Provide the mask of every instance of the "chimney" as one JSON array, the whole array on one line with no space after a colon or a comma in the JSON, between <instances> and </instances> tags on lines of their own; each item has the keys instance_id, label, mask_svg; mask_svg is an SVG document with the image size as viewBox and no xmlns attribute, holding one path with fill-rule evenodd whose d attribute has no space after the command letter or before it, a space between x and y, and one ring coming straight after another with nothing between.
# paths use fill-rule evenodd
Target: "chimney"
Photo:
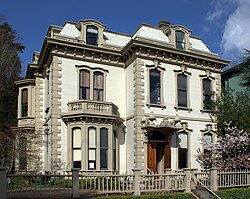
<instances>
[{"instance_id":1,"label":"chimney","mask_svg":"<svg viewBox=\"0 0 250 199\"><path fill-rule=\"evenodd\" d=\"M170 22L165 20L161 20L158 24L158 27L163 30L164 30L169 27L171 23Z\"/></svg>"}]
</instances>

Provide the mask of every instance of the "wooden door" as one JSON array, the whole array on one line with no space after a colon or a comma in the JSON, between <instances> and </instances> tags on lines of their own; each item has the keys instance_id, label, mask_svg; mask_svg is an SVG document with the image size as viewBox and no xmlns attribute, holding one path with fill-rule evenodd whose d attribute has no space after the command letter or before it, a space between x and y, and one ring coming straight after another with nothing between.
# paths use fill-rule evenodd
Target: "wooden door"
<instances>
[{"instance_id":1,"label":"wooden door","mask_svg":"<svg viewBox=\"0 0 250 199\"><path fill-rule=\"evenodd\" d=\"M169 142L168 141L165 145L164 152L164 169L169 168L171 168L171 147Z\"/></svg>"},{"instance_id":2,"label":"wooden door","mask_svg":"<svg viewBox=\"0 0 250 199\"><path fill-rule=\"evenodd\" d=\"M157 172L157 164L156 160L157 158L156 154L157 156L156 151L156 143L148 143L147 146L148 146L147 149L147 156L148 168L155 173Z\"/></svg>"}]
</instances>

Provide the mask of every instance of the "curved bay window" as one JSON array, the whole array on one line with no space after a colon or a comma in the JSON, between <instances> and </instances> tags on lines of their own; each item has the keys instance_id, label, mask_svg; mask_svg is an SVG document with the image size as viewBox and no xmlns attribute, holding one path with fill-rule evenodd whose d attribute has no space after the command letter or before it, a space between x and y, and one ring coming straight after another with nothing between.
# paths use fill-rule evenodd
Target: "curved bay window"
<instances>
[{"instance_id":1,"label":"curved bay window","mask_svg":"<svg viewBox=\"0 0 250 199\"><path fill-rule=\"evenodd\" d=\"M205 79L203 79L203 109L208 110L210 110L212 107L211 108L212 104L212 95L211 80L207 78Z\"/></svg>"},{"instance_id":2,"label":"curved bay window","mask_svg":"<svg viewBox=\"0 0 250 199\"><path fill-rule=\"evenodd\" d=\"M160 78L161 74L160 71L156 69L150 69L150 99L150 103L153 104L161 104L161 76Z\"/></svg>"},{"instance_id":3,"label":"curved bay window","mask_svg":"<svg viewBox=\"0 0 250 199\"><path fill-rule=\"evenodd\" d=\"M26 88L24 89L22 89L21 94L21 117L27 117L28 115L28 89Z\"/></svg>"},{"instance_id":4,"label":"curved bay window","mask_svg":"<svg viewBox=\"0 0 250 199\"><path fill-rule=\"evenodd\" d=\"M98 46L98 29L97 27L92 25L88 25L86 28L86 44L97 46Z\"/></svg>"},{"instance_id":5,"label":"curved bay window","mask_svg":"<svg viewBox=\"0 0 250 199\"><path fill-rule=\"evenodd\" d=\"M185 33L181 31L177 30L176 32L175 30L175 34L176 46L177 49L183 49L181 50L185 49Z\"/></svg>"},{"instance_id":6,"label":"curved bay window","mask_svg":"<svg viewBox=\"0 0 250 199\"><path fill-rule=\"evenodd\" d=\"M187 76L183 74L178 74L177 77L178 94L178 107L187 107Z\"/></svg>"},{"instance_id":7,"label":"curved bay window","mask_svg":"<svg viewBox=\"0 0 250 199\"><path fill-rule=\"evenodd\" d=\"M84 99L89 100L90 98L90 72L87 70L80 70L80 85L79 83L80 87L80 99Z\"/></svg>"},{"instance_id":8,"label":"curved bay window","mask_svg":"<svg viewBox=\"0 0 250 199\"><path fill-rule=\"evenodd\" d=\"M101 128L100 131L100 169L108 169L108 129L106 128Z\"/></svg>"},{"instance_id":9,"label":"curved bay window","mask_svg":"<svg viewBox=\"0 0 250 199\"><path fill-rule=\"evenodd\" d=\"M88 127L88 169L91 170L95 170L96 168L96 129L94 127L90 127L89 129Z\"/></svg>"},{"instance_id":10,"label":"curved bay window","mask_svg":"<svg viewBox=\"0 0 250 199\"><path fill-rule=\"evenodd\" d=\"M185 132L181 132L179 133L178 134L178 140L177 138L178 142L177 144L178 146L178 168L180 169L187 168L188 166L188 134Z\"/></svg>"},{"instance_id":11,"label":"curved bay window","mask_svg":"<svg viewBox=\"0 0 250 199\"><path fill-rule=\"evenodd\" d=\"M94 72L94 81L93 96L93 100L98 101L103 101L104 87L104 76L102 72Z\"/></svg>"},{"instance_id":12,"label":"curved bay window","mask_svg":"<svg viewBox=\"0 0 250 199\"><path fill-rule=\"evenodd\" d=\"M73 168L77 168L81 169L81 158L82 160L81 155L81 129L79 128L74 128L72 132L72 154L73 164Z\"/></svg>"}]
</instances>

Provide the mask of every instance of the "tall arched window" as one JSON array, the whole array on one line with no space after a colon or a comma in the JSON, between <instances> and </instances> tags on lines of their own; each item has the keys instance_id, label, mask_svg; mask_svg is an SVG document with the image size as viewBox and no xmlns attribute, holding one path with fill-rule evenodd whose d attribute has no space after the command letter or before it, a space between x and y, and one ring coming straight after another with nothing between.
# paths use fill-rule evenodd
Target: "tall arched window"
<instances>
[{"instance_id":1,"label":"tall arched window","mask_svg":"<svg viewBox=\"0 0 250 199\"><path fill-rule=\"evenodd\" d=\"M187 107L187 76L183 74L179 74L177 75L177 79L178 95L178 107Z\"/></svg>"},{"instance_id":2,"label":"tall arched window","mask_svg":"<svg viewBox=\"0 0 250 199\"><path fill-rule=\"evenodd\" d=\"M211 109L212 101L212 95L211 80L207 78L203 79L203 109L207 109L207 110Z\"/></svg>"},{"instance_id":3,"label":"tall arched window","mask_svg":"<svg viewBox=\"0 0 250 199\"><path fill-rule=\"evenodd\" d=\"M72 154L73 164L73 168L80 168L81 170L81 158L82 160L81 155L82 155L81 152L81 129L79 128L74 128L72 131Z\"/></svg>"},{"instance_id":4,"label":"tall arched window","mask_svg":"<svg viewBox=\"0 0 250 199\"><path fill-rule=\"evenodd\" d=\"M88 127L88 168L91 170L95 170L96 168L96 129L94 127L90 127L89 129Z\"/></svg>"},{"instance_id":5,"label":"tall arched window","mask_svg":"<svg viewBox=\"0 0 250 199\"><path fill-rule=\"evenodd\" d=\"M178 133L178 144L177 142L178 148L178 168L180 169L187 168L188 166L188 135L187 133L183 131L183 132Z\"/></svg>"},{"instance_id":6,"label":"tall arched window","mask_svg":"<svg viewBox=\"0 0 250 199\"><path fill-rule=\"evenodd\" d=\"M150 69L150 99L150 103L153 104L161 104L161 72L159 70L155 69Z\"/></svg>"},{"instance_id":7,"label":"tall arched window","mask_svg":"<svg viewBox=\"0 0 250 199\"><path fill-rule=\"evenodd\" d=\"M177 49L185 49L185 33L184 33L181 31L177 30L176 32L175 30L175 34L176 46Z\"/></svg>"},{"instance_id":8,"label":"tall arched window","mask_svg":"<svg viewBox=\"0 0 250 199\"><path fill-rule=\"evenodd\" d=\"M26 88L24 89L22 89L21 94L21 117L27 117L28 115L28 89Z\"/></svg>"},{"instance_id":9,"label":"tall arched window","mask_svg":"<svg viewBox=\"0 0 250 199\"><path fill-rule=\"evenodd\" d=\"M108 169L108 129L106 128L101 128L100 131L100 169Z\"/></svg>"},{"instance_id":10,"label":"tall arched window","mask_svg":"<svg viewBox=\"0 0 250 199\"><path fill-rule=\"evenodd\" d=\"M80 79L79 77L80 83L79 82L80 88L80 99L84 99L89 100L90 98L90 72L87 70L80 70Z\"/></svg>"},{"instance_id":11,"label":"tall arched window","mask_svg":"<svg viewBox=\"0 0 250 199\"><path fill-rule=\"evenodd\" d=\"M97 46L98 46L98 28L95 26L91 25L87 25L86 30L86 44Z\"/></svg>"},{"instance_id":12,"label":"tall arched window","mask_svg":"<svg viewBox=\"0 0 250 199\"><path fill-rule=\"evenodd\" d=\"M103 101L104 87L104 76L102 72L94 72L94 81L93 96L93 100L98 101Z\"/></svg>"}]
</instances>

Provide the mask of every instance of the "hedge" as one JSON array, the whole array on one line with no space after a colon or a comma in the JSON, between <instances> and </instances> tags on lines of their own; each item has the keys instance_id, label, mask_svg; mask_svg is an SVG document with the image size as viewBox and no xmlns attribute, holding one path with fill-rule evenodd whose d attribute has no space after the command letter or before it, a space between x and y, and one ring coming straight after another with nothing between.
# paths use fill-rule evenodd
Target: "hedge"
<instances>
[{"instance_id":1,"label":"hedge","mask_svg":"<svg viewBox=\"0 0 250 199\"><path fill-rule=\"evenodd\" d=\"M192 199L192 194L184 193L176 193L172 194L159 194L149 195L135 196L131 195L125 196L101 196L96 198L99 199Z\"/></svg>"},{"instance_id":2,"label":"hedge","mask_svg":"<svg viewBox=\"0 0 250 199\"><path fill-rule=\"evenodd\" d=\"M216 193L217 195L223 199L250 199L250 188L236 188L232 189L222 190L216 191Z\"/></svg>"}]
</instances>

